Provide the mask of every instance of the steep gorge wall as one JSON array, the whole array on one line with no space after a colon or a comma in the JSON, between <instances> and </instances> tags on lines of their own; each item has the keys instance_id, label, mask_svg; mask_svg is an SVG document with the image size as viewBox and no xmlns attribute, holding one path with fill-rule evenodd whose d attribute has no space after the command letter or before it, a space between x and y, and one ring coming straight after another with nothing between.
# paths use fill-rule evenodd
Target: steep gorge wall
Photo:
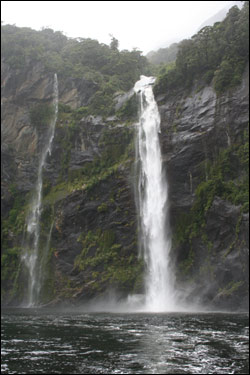
<instances>
[{"instance_id":1,"label":"steep gorge wall","mask_svg":"<svg viewBox=\"0 0 250 375\"><path fill-rule=\"evenodd\" d=\"M31 62L25 69L13 69L7 64L3 60L1 66L1 102L2 108L1 112L2 120L2 126L1 130L2 140L2 146L5 152L13 150L16 156L16 171L19 180L24 183L26 179L27 187L23 186L23 190L29 190L36 177L37 172L33 165L37 163L37 158L46 133L44 127L38 128L31 124L30 117L31 108L43 103L52 103L53 97L53 74L48 75L43 65L39 63L35 64ZM67 79L59 82L60 97L60 101L75 108L86 105L97 88L92 83L84 80Z\"/></svg>"},{"instance_id":2,"label":"steep gorge wall","mask_svg":"<svg viewBox=\"0 0 250 375\"><path fill-rule=\"evenodd\" d=\"M75 79L63 81L59 79L59 113L51 155L47 159L43 174L43 209L41 219L40 253L41 263L46 262L43 272L44 285L41 297L41 303L66 301L78 302L114 289L122 296L132 290L142 290L143 263L137 257L137 220L135 207L133 174L134 162L134 125L131 121L126 124L119 121L115 116L105 119L100 116L83 116L80 109L88 104L96 88L83 79L81 83ZM46 139L47 127L43 124L37 126L31 122L31 109L43 104L51 105L53 97L53 75L48 76L41 65L29 67L25 72L12 71L3 63L2 70L2 107L2 208L3 228L2 232L3 258L3 297L5 303L21 303L27 290L27 275L20 262L23 232L37 178L37 169L41 147ZM42 259L49 242L49 250L46 261Z\"/></svg>"},{"instance_id":3,"label":"steep gorge wall","mask_svg":"<svg viewBox=\"0 0 250 375\"><path fill-rule=\"evenodd\" d=\"M171 217L171 224L173 232L174 245L172 254L176 261L178 283L183 286L189 284L190 288L188 299L219 308L239 308L246 309L248 305L248 293L249 271L248 267L249 251L249 220L248 205L244 204L246 196L241 200L233 199L233 195L241 191L243 184L245 193L248 189L248 169L241 163L239 154L244 150L248 159L248 135L247 131L249 124L249 80L247 68L242 81L242 85L218 97L211 86L201 86L201 82L196 82L188 93L181 91L172 96L167 94L157 98L162 121L162 131L161 140L165 166L170 187Z\"/></svg>"},{"instance_id":4,"label":"steep gorge wall","mask_svg":"<svg viewBox=\"0 0 250 375\"><path fill-rule=\"evenodd\" d=\"M90 82L59 78L59 115L51 155L47 161L43 176L43 210L41 220L41 255L49 240L48 236L52 227L49 251L44 270L44 286L41 298L42 303L57 304L61 302L80 303L114 289L120 296L143 292L143 263L137 256L137 219L134 188L136 177L134 166L134 141L135 125L133 121L121 122L118 117L84 116L80 108L88 104L96 88ZM218 98L211 87L198 88L198 82L189 93L181 91L173 95L165 95L157 98L161 117L161 145L170 191L170 217L173 234L173 258L176 263L177 281L180 288L189 285L188 301L195 301L197 296L202 303L218 308L245 309L247 305L248 265L248 215L241 204L236 205L214 190L209 196L209 203L206 194L200 211L196 210L199 187L211 179L209 165L216 164L220 151L225 150L234 155L233 146L242 142L243 134L248 124L248 78L246 73L240 87ZM5 303L15 304L21 302L25 293L25 273L20 264L22 235L25 225L25 219L36 180L39 152L46 136L46 127L36 127L30 121L30 109L40 103L51 104L53 92L53 75L48 75L42 65L29 66L25 72L14 71L2 64L2 171L3 263L3 298ZM200 227L195 223L194 214L200 215ZM232 166L235 160L237 170L237 158L232 157ZM234 178L236 182L241 179L236 173Z\"/></svg>"}]
</instances>

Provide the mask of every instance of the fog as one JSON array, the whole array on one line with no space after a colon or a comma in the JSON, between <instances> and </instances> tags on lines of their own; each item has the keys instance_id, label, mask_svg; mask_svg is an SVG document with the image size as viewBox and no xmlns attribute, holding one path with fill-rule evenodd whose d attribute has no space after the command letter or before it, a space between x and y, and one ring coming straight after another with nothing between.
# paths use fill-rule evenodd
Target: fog
<instances>
[{"instance_id":1,"label":"fog","mask_svg":"<svg viewBox=\"0 0 250 375\"><path fill-rule=\"evenodd\" d=\"M56 31L62 31L66 36L74 38L79 37L97 39L100 43L110 44L112 34L119 42L119 49L130 49L137 48L145 54L152 50L156 50L161 47L166 47L172 43L192 36L206 20L212 17L224 8L229 9L230 5L242 2L222 1L61 1L1 1L2 20L4 24L14 24L20 27L29 27L36 30L40 30L44 27L49 27Z\"/></svg>"}]
</instances>

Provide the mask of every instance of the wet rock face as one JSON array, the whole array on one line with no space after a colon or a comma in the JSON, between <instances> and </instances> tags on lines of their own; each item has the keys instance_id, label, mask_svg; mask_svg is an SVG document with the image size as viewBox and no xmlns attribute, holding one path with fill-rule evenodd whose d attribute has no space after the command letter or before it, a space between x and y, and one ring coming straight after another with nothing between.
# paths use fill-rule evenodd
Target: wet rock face
<instances>
[{"instance_id":1,"label":"wet rock face","mask_svg":"<svg viewBox=\"0 0 250 375\"><path fill-rule=\"evenodd\" d=\"M98 88L98 86L96 83L88 81L84 77L80 79L71 79L69 78L64 80L60 80L59 84L60 100L63 103L69 106L74 109L83 106L87 106L89 103L91 98Z\"/></svg>"},{"instance_id":2,"label":"wet rock face","mask_svg":"<svg viewBox=\"0 0 250 375\"><path fill-rule=\"evenodd\" d=\"M71 79L61 80L58 76L59 88L59 102L70 107L72 112L58 117L51 155L48 155L43 171L43 203L40 227L41 248L45 246L52 225L49 255L49 261L44 272L45 283L42 292L42 302L55 304L66 301L77 303L103 293L106 289L113 288L119 293L126 294L133 290L142 268L138 266L136 229L137 223L131 171L134 158L132 148L128 146L133 143L133 128L119 124L115 117L104 120L101 116L90 116L75 120L72 114L74 109L87 105L97 88L96 84L83 79ZM2 217L7 219L5 246L17 249L22 240L22 227L18 228L13 217L12 222L13 230L8 230L9 212L13 216L17 213L20 225L25 226L24 204L27 211L37 179L37 174L40 151L46 140L47 126L36 127L31 123L30 112L31 108L42 103L51 104L53 100L53 91L54 75L46 73L42 65L38 64L21 71L10 70L4 63L2 69L2 82L4 86L2 101ZM11 293L13 285L12 281L7 280L4 285L6 290L5 303L20 303L22 291L15 295ZM22 271L18 279L20 285L24 284L25 275Z\"/></svg>"},{"instance_id":3,"label":"wet rock face","mask_svg":"<svg viewBox=\"0 0 250 375\"><path fill-rule=\"evenodd\" d=\"M161 119L161 139L162 151L170 186L171 204L173 210L183 206L189 207L193 201L193 194L197 185L201 180L201 175L204 171L206 160L212 160L219 150L226 148L237 141L240 135L247 126L249 117L248 102L249 92L248 94L247 76L245 76L243 83L238 89L217 98L215 93L211 87L205 87L199 91L194 87L192 91L188 94L181 93L172 97L162 98L158 103Z\"/></svg>"},{"instance_id":4,"label":"wet rock face","mask_svg":"<svg viewBox=\"0 0 250 375\"><path fill-rule=\"evenodd\" d=\"M190 297L194 299L198 296L201 303L204 303L211 308L227 309L232 310L248 310L247 286L249 279L249 214L241 214L241 208L219 198L215 197L212 205L207 214L206 230L207 238L211 245L208 250L208 247L201 238L194 239L193 246L195 250L194 261L196 270L195 275L196 282Z\"/></svg>"},{"instance_id":5,"label":"wet rock face","mask_svg":"<svg viewBox=\"0 0 250 375\"><path fill-rule=\"evenodd\" d=\"M48 74L43 65L39 63L33 64L22 70L16 70L10 69L8 65L2 62L1 71L2 91L1 95L2 111L2 117L4 120L4 125L2 131L3 140L16 146L20 147L20 143L19 132L25 132L26 138L31 139L34 130L30 122L29 113L32 106L37 103L52 103L53 99L53 95L54 73ZM75 108L88 104L91 97L97 89L97 85L85 79L69 79L59 80L59 88L60 102ZM34 150L29 151L34 153Z\"/></svg>"},{"instance_id":6,"label":"wet rock face","mask_svg":"<svg viewBox=\"0 0 250 375\"><path fill-rule=\"evenodd\" d=\"M1 120L2 118L1 135L2 145L15 155L13 162L15 165L15 172L19 178L17 178L20 190L29 191L35 183L37 170L39 151L43 144L46 136L46 128L37 128L31 123L30 114L31 108L37 105L44 103L51 104L53 100L53 95L54 73L48 74L43 65L44 64L30 62L25 69L11 69L3 60L1 66ZM59 101L64 104L68 105L73 109L78 107L87 105L97 89L97 85L85 79L70 79L59 80ZM5 158L5 152L2 157ZM7 160L3 162L7 164ZM16 176L12 176L15 180Z\"/></svg>"},{"instance_id":7,"label":"wet rock face","mask_svg":"<svg viewBox=\"0 0 250 375\"><path fill-rule=\"evenodd\" d=\"M127 293L131 287L124 284L117 279L112 281L107 276L112 263L111 259L103 260L100 258L100 245L103 253L106 252L108 257L111 248L118 248L119 252L119 258L127 259L131 256L137 260L137 244L135 236L136 228L136 215L132 188L128 183L128 177L124 171L118 171L118 173L104 181L95 188L89 192L81 191L76 191L57 204L55 209L56 213L56 218L52 238L52 245L55 250L53 260L55 264L55 268L58 274L68 278L75 289L69 300L73 303L77 303L85 301L102 293L109 288L116 288L117 293L124 291ZM84 247L83 243L89 247L88 256L93 263L82 267L78 263L78 259L81 255ZM112 237L107 249L102 243L104 234ZM57 292L60 296L63 287L59 283ZM119 264L119 261L114 260L114 264ZM90 243L85 240L88 235ZM128 265L124 262L124 269ZM82 258L83 262L87 258Z\"/></svg>"},{"instance_id":8,"label":"wet rock face","mask_svg":"<svg viewBox=\"0 0 250 375\"><path fill-rule=\"evenodd\" d=\"M44 201L41 230L48 232L52 217L54 222L51 239L50 262L51 273L49 279L54 283L46 285L48 290L54 289L52 295L45 298L46 302L67 300L71 303L77 303L98 295L114 285L120 293L125 295L132 291L142 292L139 277L143 270L137 264L137 214L133 187L136 182L133 170L134 155L133 146L133 129L118 123L116 117L104 120L101 116L89 116L79 120L74 130L70 130L70 124L58 122L51 155L48 159L43 172L44 180ZM169 184L170 220L174 238L181 216L189 213L196 199L195 191L198 185L207 178L207 161L213 161L220 150L225 149L239 140L248 123L248 79L245 75L241 86L218 98L211 87L194 87L188 94L181 91L173 96L167 94L157 98L161 119L161 131L160 138L164 167ZM241 212L241 208L217 196L206 214L205 240L198 236L194 237L191 243L174 243L172 255L176 262L178 286L189 286L188 301L200 301L208 306L223 309L245 309L247 305L249 216ZM30 122L30 108L37 103L51 103L53 99L53 74L47 74L41 64L31 65L21 72L12 70L3 62L2 70L2 217L7 217L13 206L14 195L10 191L11 184L15 184L20 194L24 196L31 191L36 183L39 151L46 137L46 128L37 129ZM79 80L71 79L59 80L59 101L74 109L88 104L97 87L83 78ZM118 110L131 96L132 92L116 98ZM185 275L179 273L179 265L188 259L191 265ZM12 235L10 243L21 242L20 232L15 240ZM89 263L84 260L84 248L88 250ZM46 243L46 236L42 231L41 237ZM85 179L84 173L89 173L89 181ZM66 186L69 180L72 186ZM122 158L127 151L127 156Z\"/></svg>"},{"instance_id":9,"label":"wet rock face","mask_svg":"<svg viewBox=\"0 0 250 375\"><path fill-rule=\"evenodd\" d=\"M207 162L215 160L219 152L240 141L241 136L248 125L249 117L248 102L249 92L247 72L240 87L219 97L215 93L211 87L206 87L198 90L195 86L190 93L186 94L182 92L173 96L167 95L158 98L158 104L161 117L161 144L165 169L169 183L170 205L170 217L172 228L174 234L179 223L180 217L190 212L196 198L195 191L198 185L207 178ZM249 255L248 232L245 228L249 220L247 215L241 213L241 206L235 206L217 196L206 214L206 221L204 232L205 243L201 238L193 238L191 244L174 245L173 257L177 258L177 266L185 259L189 259L190 265L189 271L185 277L183 275L179 277L180 284L183 280L191 285L189 295L190 300L198 298L200 302L216 308L237 309L246 309L248 304L248 261Z\"/></svg>"}]
</instances>

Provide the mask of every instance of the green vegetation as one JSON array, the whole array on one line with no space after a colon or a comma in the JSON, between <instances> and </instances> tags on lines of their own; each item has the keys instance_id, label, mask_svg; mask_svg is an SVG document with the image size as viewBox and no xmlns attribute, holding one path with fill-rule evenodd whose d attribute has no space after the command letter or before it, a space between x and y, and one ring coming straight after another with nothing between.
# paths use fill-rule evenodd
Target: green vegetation
<instances>
[{"instance_id":1,"label":"green vegetation","mask_svg":"<svg viewBox=\"0 0 250 375\"><path fill-rule=\"evenodd\" d=\"M64 198L76 190L83 190L90 193L93 188L98 186L101 182L111 177L116 178L118 173L118 169L122 162L126 163L126 155L121 158L115 163L113 165L107 166L103 164L101 159L96 158L93 163L88 163L83 167L76 171L69 172L67 180L65 181L60 180L55 186L51 186L47 189L43 199L44 204L53 204L60 200ZM105 205L99 208L99 212L105 212Z\"/></svg>"},{"instance_id":2,"label":"green vegetation","mask_svg":"<svg viewBox=\"0 0 250 375\"><path fill-rule=\"evenodd\" d=\"M130 249L123 249L121 244L115 242L116 238L114 231L110 229L102 231L101 229L97 229L95 232L91 231L81 234L78 241L82 243L83 248L81 253L75 258L75 268L79 271L85 271L85 274L89 272L91 273L90 279L95 281L91 287L100 291L106 286L109 285L113 287L117 287L121 290L127 291L134 287L137 288L141 288L142 286L143 262L130 252ZM137 245L132 243L132 247Z\"/></svg>"},{"instance_id":3,"label":"green vegetation","mask_svg":"<svg viewBox=\"0 0 250 375\"><path fill-rule=\"evenodd\" d=\"M12 247L14 248L7 249L3 254L1 257L1 265L2 269L1 276L1 281L3 282L7 280L10 281L14 281L16 277L18 269L19 260L21 252L21 248L17 247Z\"/></svg>"},{"instance_id":4,"label":"green vegetation","mask_svg":"<svg viewBox=\"0 0 250 375\"><path fill-rule=\"evenodd\" d=\"M61 157L57 169L59 173L57 184L53 187L45 177L43 186L44 203L53 203L65 197L73 191L79 189L89 191L96 186L111 176L116 175L120 165L132 162L133 138L133 130L128 127L118 128L106 128L104 127L98 141L98 146L100 154L95 156L93 161L87 162L81 167L76 170L71 170L70 166L71 152L79 135L80 125L74 118L76 111L67 112L59 114L58 122L61 123L63 120L63 125L56 125L61 128L56 135L56 141L61 149ZM83 138L87 139L88 135L85 133Z\"/></svg>"},{"instance_id":5,"label":"green vegetation","mask_svg":"<svg viewBox=\"0 0 250 375\"><path fill-rule=\"evenodd\" d=\"M46 193L44 190L43 204L47 205L52 205L58 201L66 197L74 189L66 182L61 182L63 183L58 183L58 184L52 187L53 186L49 186L47 190L46 188Z\"/></svg>"},{"instance_id":6,"label":"green vegetation","mask_svg":"<svg viewBox=\"0 0 250 375\"><path fill-rule=\"evenodd\" d=\"M229 296L236 292L243 284L243 282L241 281L233 281L229 283L228 283L225 288L222 289L222 288L219 289L219 293L220 293L224 296Z\"/></svg>"},{"instance_id":7,"label":"green vegetation","mask_svg":"<svg viewBox=\"0 0 250 375\"><path fill-rule=\"evenodd\" d=\"M23 230L25 222L25 216L27 207L25 204L25 200L23 196L17 189L16 185L12 184L9 189L9 191L13 199L12 202L12 206L7 217L1 221L2 226L1 229L1 244L2 249L9 247L8 238L8 232L12 232L13 235L17 236L21 234Z\"/></svg>"},{"instance_id":8,"label":"green vegetation","mask_svg":"<svg viewBox=\"0 0 250 375\"><path fill-rule=\"evenodd\" d=\"M184 40L178 44L178 51L175 65L168 69L162 68L159 75L158 80L154 88L155 94L164 93L182 88L189 88L193 82L195 78L202 80L207 84L213 81L213 86L218 94L240 83L242 75L249 57L249 3L247 0L241 10L236 6L232 7L223 21L215 23L214 26L207 26L202 29L190 39Z\"/></svg>"},{"instance_id":9,"label":"green vegetation","mask_svg":"<svg viewBox=\"0 0 250 375\"><path fill-rule=\"evenodd\" d=\"M128 127L103 129L100 137L98 146L100 151L100 155L95 157L93 161L85 163L84 166L76 170L70 170L69 164L70 158L70 151L75 143L75 138L79 133L79 124L73 118L78 115L76 110L70 110L61 106L61 114L59 114L59 121L64 118L63 124L58 124L59 129L57 143L61 145L62 153L60 160L61 164L58 167L60 174L57 185L53 186L44 178L43 199L43 205L44 209L40 224L43 228L43 222L52 221L45 217L47 210L50 214L50 207L52 207L60 200L64 198L76 190L81 190L85 192L88 199L97 199L98 187L104 180L111 179L119 179L119 167L132 161L131 156L131 152L133 137L133 131ZM83 233L79 240L82 244L83 250L75 260L75 269L79 272L84 271L84 283L91 283L91 290L100 292L108 285L116 286L121 290L131 290L136 284L136 288L142 287L142 265L138 265L137 257L133 255L133 261L131 255L122 250L122 245L115 242L115 231L109 229L101 231L100 229L95 231L90 231ZM68 278L66 283L61 279L59 287L54 279L48 263L48 277L42 292L44 301L55 293L63 298L69 298L80 290L79 286L75 285L73 281ZM97 208L97 215L104 215L111 208L112 201L103 201ZM61 291L56 292L58 287Z\"/></svg>"},{"instance_id":10,"label":"green vegetation","mask_svg":"<svg viewBox=\"0 0 250 375\"><path fill-rule=\"evenodd\" d=\"M113 36L111 40L110 46L100 43L96 40L80 38L74 39L68 38L59 31L55 32L52 29L46 28L40 31L36 31L29 28L21 28L11 25L6 25L1 27L1 52L4 62L17 69L25 69L31 64L42 62L47 72L57 72L59 81L68 77L82 79L91 82L95 88L95 92L89 105L88 110L88 114L100 114L107 116L114 113L114 106L113 97L116 92L129 90L139 78L141 74L150 74L150 70L148 60L138 50L134 49L131 51L126 50L118 51L118 42Z\"/></svg>"},{"instance_id":11,"label":"green vegetation","mask_svg":"<svg viewBox=\"0 0 250 375\"><path fill-rule=\"evenodd\" d=\"M124 105L116 112L116 116L122 121L130 120L131 121L136 120L138 116L138 106L136 98L136 94L134 94L130 99L126 101Z\"/></svg>"},{"instance_id":12,"label":"green vegetation","mask_svg":"<svg viewBox=\"0 0 250 375\"><path fill-rule=\"evenodd\" d=\"M214 255L213 250L214 245L209 239L209 235L207 232L207 215L213 203L216 196L231 203L240 207L240 212L234 230L231 242L223 253L223 260L239 243L239 236L243 213L249 212L249 130L247 129L242 135L241 139L236 143L226 149L220 151L213 161L205 161L204 180L200 182L195 191L195 201L190 211L186 213L182 213L177 220L174 235L174 240L175 246L181 245L183 248L179 261L178 272L180 279L190 280L194 277L199 277L196 271L197 265L197 260L200 256L196 241L201 241L205 247L207 252L202 264L199 268L200 277L205 277L214 278L214 270L211 260ZM226 295L230 295L237 290L241 283L230 284L220 292Z\"/></svg>"},{"instance_id":13,"label":"green vegetation","mask_svg":"<svg viewBox=\"0 0 250 375\"><path fill-rule=\"evenodd\" d=\"M195 193L196 198L190 213L182 216L178 223L176 230L176 241L182 243L191 242L192 238L203 234L206 226L206 214L211 206L216 196L228 201L235 205L241 205L241 212L248 212L249 208L249 130L245 130L241 142L221 151L213 162L206 162L206 171L207 177L197 187Z\"/></svg>"},{"instance_id":14,"label":"green vegetation","mask_svg":"<svg viewBox=\"0 0 250 375\"><path fill-rule=\"evenodd\" d=\"M20 247L14 247L2 249L1 260L1 300L8 300L22 293L22 285L18 281L19 276L20 272L20 258L22 250Z\"/></svg>"},{"instance_id":15,"label":"green vegetation","mask_svg":"<svg viewBox=\"0 0 250 375\"><path fill-rule=\"evenodd\" d=\"M8 216L7 216L1 220L1 282L2 298L6 298L6 293L7 289L11 293L7 298L14 295L17 289L17 280L20 269L19 265L22 250L20 246L21 239L25 223L26 212L28 207L25 201L25 197L18 191L16 185L12 184L9 188L9 192L12 197L12 204Z\"/></svg>"},{"instance_id":16,"label":"green vegetation","mask_svg":"<svg viewBox=\"0 0 250 375\"><path fill-rule=\"evenodd\" d=\"M108 205L106 203L102 203L97 209L99 213L106 212L108 209Z\"/></svg>"},{"instance_id":17,"label":"green vegetation","mask_svg":"<svg viewBox=\"0 0 250 375\"><path fill-rule=\"evenodd\" d=\"M82 243L83 249L80 255L76 258L75 262L75 266L80 270L84 270L89 266L94 267L104 263L106 263L112 260L113 256L116 257L116 252L120 247L114 246L115 236L114 232L111 230L107 230L103 232L101 230L97 230L94 234L91 230L86 234L87 235L83 234L79 237L78 241ZM91 250L94 250L94 256L90 256Z\"/></svg>"}]
</instances>

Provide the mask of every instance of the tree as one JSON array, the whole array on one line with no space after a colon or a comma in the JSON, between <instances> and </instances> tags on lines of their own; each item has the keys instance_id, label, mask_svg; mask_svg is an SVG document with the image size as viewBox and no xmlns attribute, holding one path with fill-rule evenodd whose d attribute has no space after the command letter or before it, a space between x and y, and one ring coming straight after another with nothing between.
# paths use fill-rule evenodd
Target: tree
<instances>
[{"instance_id":1,"label":"tree","mask_svg":"<svg viewBox=\"0 0 250 375\"><path fill-rule=\"evenodd\" d=\"M112 50L118 50L119 42L112 34L108 34L111 36L111 40L110 47Z\"/></svg>"}]
</instances>

